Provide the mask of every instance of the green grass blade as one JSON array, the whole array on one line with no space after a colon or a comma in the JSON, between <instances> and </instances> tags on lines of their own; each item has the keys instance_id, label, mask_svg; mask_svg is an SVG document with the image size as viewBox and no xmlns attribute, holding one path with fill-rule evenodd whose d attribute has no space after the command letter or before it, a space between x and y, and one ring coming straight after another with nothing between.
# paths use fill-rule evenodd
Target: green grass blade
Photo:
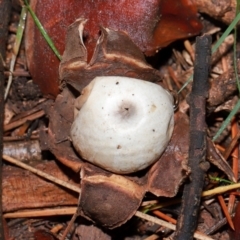
<instances>
[{"instance_id":1,"label":"green grass blade","mask_svg":"<svg viewBox=\"0 0 240 240\"><path fill-rule=\"evenodd\" d=\"M240 13L237 14L237 15L225 31L214 46L212 48L212 53L214 53L219 47L225 39L231 32L235 27L240 19Z\"/></svg>"},{"instance_id":2,"label":"green grass blade","mask_svg":"<svg viewBox=\"0 0 240 240\"><path fill-rule=\"evenodd\" d=\"M215 141L221 134L228 125L232 119L238 111L240 108L240 100L238 100L237 104L235 106L228 116L222 124L221 126L215 135L212 140Z\"/></svg>"},{"instance_id":3,"label":"green grass blade","mask_svg":"<svg viewBox=\"0 0 240 240\"><path fill-rule=\"evenodd\" d=\"M20 18L17 30L16 37L13 47L13 53L11 58L9 71L10 73L5 91L4 96L4 100L6 100L12 83L13 77L12 73L14 70L15 64L20 47L21 41L22 43L23 34L25 27L26 18L27 12L28 11L26 7L22 7Z\"/></svg>"},{"instance_id":4,"label":"green grass blade","mask_svg":"<svg viewBox=\"0 0 240 240\"><path fill-rule=\"evenodd\" d=\"M187 80L177 93L178 94L180 94L181 93L184 88L185 90L185 88L193 79L193 73Z\"/></svg>"},{"instance_id":5,"label":"green grass blade","mask_svg":"<svg viewBox=\"0 0 240 240\"><path fill-rule=\"evenodd\" d=\"M238 91L240 95L240 84L238 75L237 58L237 26L235 26L234 35L234 39L233 52L233 56L234 60L233 58L235 76L236 78L236 82L238 87ZM237 16L240 12L240 0L237 0L236 13Z\"/></svg>"},{"instance_id":6,"label":"green grass blade","mask_svg":"<svg viewBox=\"0 0 240 240\"><path fill-rule=\"evenodd\" d=\"M57 56L59 60L61 60L61 56L59 52L55 46L53 42L49 36L39 20L36 15L33 11L29 4L27 0L24 0L25 5L27 6L28 10L30 13L36 25L40 31L44 38L47 42L50 47L53 51L56 56Z\"/></svg>"},{"instance_id":7,"label":"green grass blade","mask_svg":"<svg viewBox=\"0 0 240 240\"><path fill-rule=\"evenodd\" d=\"M214 177L210 175L209 174L209 178L212 180L213 180L217 182L230 184L234 184L234 182L229 181L229 180L218 177Z\"/></svg>"},{"instance_id":8,"label":"green grass blade","mask_svg":"<svg viewBox=\"0 0 240 240\"><path fill-rule=\"evenodd\" d=\"M228 30L227 33L229 33L231 32L233 28L235 28L234 35L233 55L234 57L234 68L236 80L236 85L237 83L239 94L240 92L240 84L238 75L237 58L237 24L240 19L240 0L237 0L236 12L236 16L232 23L230 25L227 30ZM222 124L220 128L213 138L213 142L214 141L220 136L223 131L227 126L238 111L240 107L240 100L238 100L238 101L234 108L230 113L226 119ZM215 47L217 45L216 43Z\"/></svg>"},{"instance_id":9,"label":"green grass blade","mask_svg":"<svg viewBox=\"0 0 240 240\"><path fill-rule=\"evenodd\" d=\"M23 35L24 32L26 19L28 10L26 6L23 6L22 8L19 22L16 35L16 39L13 47L13 52L16 56L17 55L19 50Z\"/></svg>"}]
</instances>

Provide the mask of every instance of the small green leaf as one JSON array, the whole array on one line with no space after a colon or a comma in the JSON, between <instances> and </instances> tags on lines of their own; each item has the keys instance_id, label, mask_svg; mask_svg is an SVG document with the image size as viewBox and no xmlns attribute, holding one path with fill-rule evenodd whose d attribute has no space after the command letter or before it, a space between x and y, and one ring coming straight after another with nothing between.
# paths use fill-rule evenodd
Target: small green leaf
<instances>
[{"instance_id":1,"label":"small green leaf","mask_svg":"<svg viewBox=\"0 0 240 240\"><path fill-rule=\"evenodd\" d=\"M234 184L234 183L228 180L221 178L217 177L214 177L210 175L209 176L210 179L215 181L218 182L222 182L230 184Z\"/></svg>"},{"instance_id":2,"label":"small green leaf","mask_svg":"<svg viewBox=\"0 0 240 240\"><path fill-rule=\"evenodd\" d=\"M13 53L11 58L9 71L10 73L5 91L4 98L4 100L6 100L11 86L13 77L12 73L14 70L15 64L20 47L21 41L22 43L23 34L25 27L26 18L27 14L27 8L23 6L21 12L20 18L17 30L15 42L13 46Z\"/></svg>"}]
</instances>

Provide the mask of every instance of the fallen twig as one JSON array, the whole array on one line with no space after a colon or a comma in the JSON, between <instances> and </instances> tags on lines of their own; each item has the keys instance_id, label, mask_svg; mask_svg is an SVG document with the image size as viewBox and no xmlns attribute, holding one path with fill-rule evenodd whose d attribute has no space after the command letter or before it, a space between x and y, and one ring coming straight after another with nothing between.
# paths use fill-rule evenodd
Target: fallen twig
<instances>
[{"instance_id":1,"label":"fallen twig","mask_svg":"<svg viewBox=\"0 0 240 240\"><path fill-rule=\"evenodd\" d=\"M5 59L5 53L6 49L5 48L7 40L8 26L10 14L11 5L11 1L6 0L2 0L1 2L0 0L0 14L2 21L1 19L0 38L0 186L2 186L2 159L3 139L3 132L4 112L4 82L5 84L4 77L4 66L3 59ZM4 228L2 220L3 219L2 214L2 187L0 187L0 240L5 239L4 234Z\"/></svg>"},{"instance_id":2,"label":"fallen twig","mask_svg":"<svg viewBox=\"0 0 240 240\"><path fill-rule=\"evenodd\" d=\"M239 147L240 146L236 145L237 141L235 144L234 143L234 141L235 137L239 138L238 136L239 134L238 123L235 117L232 123L232 140L233 138L231 145L230 143L230 147L233 143L235 145L234 146L234 148L232 152L232 167L235 178L238 179L238 172L239 168L238 167L239 151ZM234 194L230 194L228 204L228 212L231 214L233 212L235 200L236 198Z\"/></svg>"},{"instance_id":3,"label":"fallen twig","mask_svg":"<svg viewBox=\"0 0 240 240\"><path fill-rule=\"evenodd\" d=\"M4 126L4 131L8 131L12 129L20 126L26 122L27 121L31 121L41 117L45 115L45 114L44 110L39 110L41 111L36 112L31 115L25 117L16 121L10 123Z\"/></svg>"},{"instance_id":4,"label":"fallen twig","mask_svg":"<svg viewBox=\"0 0 240 240\"><path fill-rule=\"evenodd\" d=\"M232 219L228 211L226 204L222 195L219 195L217 196L221 207L224 214L227 220L230 227L234 230L234 227Z\"/></svg>"},{"instance_id":5,"label":"fallen twig","mask_svg":"<svg viewBox=\"0 0 240 240\"><path fill-rule=\"evenodd\" d=\"M148 221L151 221L152 222L168 228L174 230L176 230L176 226L174 224L166 222L162 220L151 216L147 214L145 214L141 212L137 211L135 214L135 216L139 217ZM204 234L198 233L200 232L196 232L193 234L195 238L202 240L213 240L213 239Z\"/></svg>"},{"instance_id":6,"label":"fallen twig","mask_svg":"<svg viewBox=\"0 0 240 240\"><path fill-rule=\"evenodd\" d=\"M175 240L189 240L193 238L193 234L196 228L201 197L204 180L204 175L208 168L208 164L206 161L206 150L207 146L205 117L206 113L206 99L208 95L208 89L209 87L208 80L210 64L211 44L211 37L207 35L196 38L196 53L194 69L194 77L191 96L190 97L190 136L189 159L189 164L191 171L190 182L185 184L184 189L181 211L178 218L176 235L175 236Z\"/></svg>"}]
</instances>

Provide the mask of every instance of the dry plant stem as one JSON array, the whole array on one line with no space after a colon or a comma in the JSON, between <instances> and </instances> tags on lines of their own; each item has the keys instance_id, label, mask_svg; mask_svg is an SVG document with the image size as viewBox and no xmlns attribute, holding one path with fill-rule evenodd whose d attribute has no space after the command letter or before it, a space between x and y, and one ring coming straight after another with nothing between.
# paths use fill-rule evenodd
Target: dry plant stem
<instances>
[{"instance_id":1,"label":"dry plant stem","mask_svg":"<svg viewBox=\"0 0 240 240\"><path fill-rule=\"evenodd\" d=\"M169 74L173 80L176 85L178 90L182 87L181 86L179 82L173 69L171 66L168 66L168 70Z\"/></svg>"},{"instance_id":2,"label":"dry plant stem","mask_svg":"<svg viewBox=\"0 0 240 240\"><path fill-rule=\"evenodd\" d=\"M221 45L219 48L220 55L221 53L223 57L221 58L222 68L223 72L225 72L229 70L228 67L227 60L224 54L225 50L225 46Z\"/></svg>"},{"instance_id":3,"label":"dry plant stem","mask_svg":"<svg viewBox=\"0 0 240 240\"><path fill-rule=\"evenodd\" d=\"M8 80L8 83L5 91L4 98L6 101L11 85L13 80L13 76L12 73L14 70L16 60L16 56L17 55L13 54L11 59L10 66L10 72Z\"/></svg>"},{"instance_id":4,"label":"dry plant stem","mask_svg":"<svg viewBox=\"0 0 240 240\"><path fill-rule=\"evenodd\" d=\"M218 200L220 204L226 218L228 222L228 223L233 230L234 230L234 226L232 220L232 219L229 213L223 197L222 195L218 195L217 198L218 196Z\"/></svg>"},{"instance_id":5,"label":"dry plant stem","mask_svg":"<svg viewBox=\"0 0 240 240\"><path fill-rule=\"evenodd\" d=\"M50 175L43 172L24 163L20 162L20 161L13 158L9 156L3 155L3 159L9 162L25 169L30 171L31 172L35 174L51 181L59 185L72 190L76 192L81 192L81 189L78 187L68 183Z\"/></svg>"},{"instance_id":6,"label":"dry plant stem","mask_svg":"<svg viewBox=\"0 0 240 240\"><path fill-rule=\"evenodd\" d=\"M212 234L218 230L226 224L227 222L226 218L225 217L223 218L214 225L211 227L206 231L205 232L206 235L208 235ZM233 216L232 214L231 218Z\"/></svg>"},{"instance_id":7,"label":"dry plant stem","mask_svg":"<svg viewBox=\"0 0 240 240\"><path fill-rule=\"evenodd\" d=\"M155 215L158 217L159 217L171 223L176 225L177 221L169 216L158 210L154 210L153 213Z\"/></svg>"},{"instance_id":8,"label":"dry plant stem","mask_svg":"<svg viewBox=\"0 0 240 240\"><path fill-rule=\"evenodd\" d=\"M235 178L238 179L238 165L239 149L238 151L239 146L238 144L236 145L235 143L235 147L232 153L233 163L232 168ZM232 139L234 140L235 137L238 136L239 132L238 125L236 118L234 118L234 120L232 122L232 130L231 135L232 133ZM230 194L228 204L228 212L231 214L233 210L234 206L234 204L236 197L234 194Z\"/></svg>"},{"instance_id":9,"label":"dry plant stem","mask_svg":"<svg viewBox=\"0 0 240 240\"><path fill-rule=\"evenodd\" d=\"M228 158L232 152L234 153L231 155L236 158L237 155L232 151L234 150L232 149L236 149L234 148L239 146L236 146L236 142L237 143L240 137L240 131L238 131L237 135L233 136L235 137L233 138L231 143L226 150L222 147L221 148L218 144L218 149L220 149L220 151L224 151L223 156L225 159L229 159ZM234 174L236 179L237 179L235 173Z\"/></svg>"},{"instance_id":10,"label":"dry plant stem","mask_svg":"<svg viewBox=\"0 0 240 240\"><path fill-rule=\"evenodd\" d=\"M0 14L1 18L0 25L0 186L2 186L2 160L3 140L3 132L4 112L4 65L3 61L5 58L6 44L7 40L8 26L10 14L11 5L11 1L7 0L3 0L1 1L0 2ZM2 211L2 187L0 187L0 240L4 240L4 231Z\"/></svg>"},{"instance_id":11,"label":"dry plant stem","mask_svg":"<svg viewBox=\"0 0 240 240\"><path fill-rule=\"evenodd\" d=\"M56 234L62 230L64 226L62 225L64 224L58 224L54 226L53 226L50 231L52 233Z\"/></svg>"},{"instance_id":12,"label":"dry plant stem","mask_svg":"<svg viewBox=\"0 0 240 240\"><path fill-rule=\"evenodd\" d=\"M184 43L185 48L190 55L191 56L191 60L194 61L195 59L194 50L189 40L185 40Z\"/></svg>"},{"instance_id":13,"label":"dry plant stem","mask_svg":"<svg viewBox=\"0 0 240 240\"><path fill-rule=\"evenodd\" d=\"M219 194L235 189L240 188L240 183L235 183L237 184L233 184L225 186L219 187L209 190L203 192L202 197L210 196L212 195Z\"/></svg>"},{"instance_id":14,"label":"dry plant stem","mask_svg":"<svg viewBox=\"0 0 240 240\"><path fill-rule=\"evenodd\" d=\"M211 37L207 35L196 38L196 51L192 92L190 98L190 135L189 158L189 164L191 171L190 182L185 184L184 188L181 212L180 213L178 218L176 235L175 236L175 240L188 240L193 239L193 234L197 226L198 214L204 180L204 175L208 168L208 164L206 161L206 125L205 121L206 109L206 99L208 95L209 84L208 80L210 64L211 44Z\"/></svg>"},{"instance_id":15,"label":"dry plant stem","mask_svg":"<svg viewBox=\"0 0 240 240\"><path fill-rule=\"evenodd\" d=\"M6 213L2 216L5 218L22 218L41 217L56 216L67 215L71 215L75 213L77 209L76 207L62 207L64 208L60 208L54 209L55 208L47 209L32 210L24 211L18 211L14 212Z\"/></svg>"},{"instance_id":16,"label":"dry plant stem","mask_svg":"<svg viewBox=\"0 0 240 240\"><path fill-rule=\"evenodd\" d=\"M48 100L43 98L43 99L38 100L38 104L34 107L31 109L20 113L15 116L11 119L12 122L16 121L31 115L41 110L43 110L43 106L40 104L47 102Z\"/></svg>"},{"instance_id":17,"label":"dry plant stem","mask_svg":"<svg viewBox=\"0 0 240 240\"><path fill-rule=\"evenodd\" d=\"M148 237L143 239L146 240L155 240L159 239L159 235L155 234L153 234Z\"/></svg>"},{"instance_id":18,"label":"dry plant stem","mask_svg":"<svg viewBox=\"0 0 240 240\"><path fill-rule=\"evenodd\" d=\"M18 70L15 71L11 73L12 72L6 71L3 73L7 76L8 76L12 74L12 76L17 77L30 77L30 76L29 72L25 71L16 71Z\"/></svg>"},{"instance_id":19,"label":"dry plant stem","mask_svg":"<svg viewBox=\"0 0 240 240\"><path fill-rule=\"evenodd\" d=\"M25 123L25 122L34 120L39 118L45 115L45 112L42 110L41 110L37 112L16 121L10 123L4 126L4 132L20 126Z\"/></svg>"},{"instance_id":20,"label":"dry plant stem","mask_svg":"<svg viewBox=\"0 0 240 240\"><path fill-rule=\"evenodd\" d=\"M164 221L157 218L151 216L147 214L145 214L141 212L137 211L135 214L135 216L139 217L148 221L150 221L154 223L158 224L162 226L164 226L172 230L176 230L176 226L175 225ZM213 239L209 237L204 234L197 232L193 234L196 239L207 240L213 240Z\"/></svg>"},{"instance_id":21,"label":"dry plant stem","mask_svg":"<svg viewBox=\"0 0 240 240\"><path fill-rule=\"evenodd\" d=\"M78 216L77 211L79 210L76 210L71 219L70 222L69 222L67 227L64 231L64 232L61 237L60 240L65 240L67 235L72 227L75 221Z\"/></svg>"},{"instance_id":22,"label":"dry plant stem","mask_svg":"<svg viewBox=\"0 0 240 240\"><path fill-rule=\"evenodd\" d=\"M18 128L17 132L15 132L16 136L23 136L24 135L31 124L31 121L28 121L26 122Z\"/></svg>"},{"instance_id":23,"label":"dry plant stem","mask_svg":"<svg viewBox=\"0 0 240 240\"><path fill-rule=\"evenodd\" d=\"M77 207L65 207L67 208L51 209L47 209L33 210L17 212L9 213L5 213L4 216L6 218L14 218L33 217L38 217L53 216L68 215L72 215L76 213L77 209ZM172 230L176 229L175 225L172 224L159 219L143 213L139 211L137 211L135 215L136 216L138 217L152 222L168 228ZM213 239L200 232L196 232L194 235L195 238L203 240L213 240Z\"/></svg>"},{"instance_id":24,"label":"dry plant stem","mask_svg":"<svg viewBox=\"0 0 240 240\"><path fill-rule=\"evenodd\" d=\"M79 214L81 208L80 206L81 196L81 192L79 192L78 203L78 204L77 208L70 221L68 224L68 225L64 231L60 239L61 240L65 240L65 239L67 235L70 231L76 219L80 214L80 212Z\"/></svg>"},{"instance_id":25,"label":"dry plant stem","mask_svg":"<svg viewBox=\"0 0 240 240\"><path fill-rule=\"evenodd\" d=\"M20 141L25 140L27 138L27 134L22 135L24 136L7 136L3 137L3 141L5 142ZM39 135L32 134L29 138L30 140L34 140L39 139Z\"/></svg>"}]
</instances>

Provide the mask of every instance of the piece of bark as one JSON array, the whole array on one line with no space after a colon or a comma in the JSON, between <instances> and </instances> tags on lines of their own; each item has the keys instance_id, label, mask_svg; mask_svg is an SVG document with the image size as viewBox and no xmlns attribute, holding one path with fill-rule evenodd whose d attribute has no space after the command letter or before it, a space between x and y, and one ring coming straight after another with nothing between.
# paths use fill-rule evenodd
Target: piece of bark
<instances>
[{"instance_id":1,"label":"piece of bark","mask_svg":"<svg viewBox=\"0 0 240 240\"><path fill-rule=\"evenodd\" d=\"M165 151L158 161L151 167L148 173L148 191L149 191L157 196L173 197L177 194L179 187L188 175L191 172L187 165L188 160L189 140L189 119L187 115L180 112L175 113L175 125L172 137Z\"/></svg>"},{"instance_id":2,"label":"piece of bark","mask_svg":"<svg viewBox=\"0 0 240 240\"><path fill-rule=\"evenodd\" d=\"M189 102L190 106L190 135L189 158L189 165L191 169L190 182L185 184L184 189L181 211L178 217L177 228L174 239L177 240L187 239L188 240L193 239L193 235L196 228L201 197L204 180L204 175L208 168L209 167L206 160L207 139L205 117L206 119L206 99L208 96L209 83L208 82L210 63L211 47L211 37L207 35L196 38L196 55L194 69L194 74L192 90Z\"/></svg>"},{"instance_id":3,"label":"piece of bark","mask_svg":"<svg viewBox=\"0 0 240 240\"><path fill-rule=\"evenodd\" d=\"M4 111L4 96L5 82L3 61L5 60L8 29L9 19L10 17L11 1L7 0L1 0L0 3L0 14L1 18L0 25L0 74L0 186L2 185L3 172L2 171L2 162L3 142L3 133ZM3 218L2 213L3 209L2 202L2 193L3 195L2 187L0 187L0 235L0 239L4 239L4 228L2 220Z\"/></svg>"},{"instance_id":4,"label":"piece of bark","mask_svg":"<svg viewBox=\"0 0 240 240\"><path fill-rule=\"evenodd\" d=\"M32 140L28 141L23 141L5 142L4 145L3 150L3 154L17 159L20 161L30 162L34 162L42 160L42 156L39 141L37 140Z\"/></svg>"},{"instance_id":5,"label":"piece of bark","mask_svg":"<svg viewBox=\"0 0 240 240\"><path fill-rule=\"evenodd\" d=\"M68 90L70 89L66 88L58 96L54 104L46 105L46 111L49 116L49 121L48 134L44 131L40 131L40 139L41 145L45 145L45 149L47 148L55 155L58 160L76 172L80 172L79 171L82 165L82 160L77 156L69 139L70 129L73 122L74 116L74 103L75 99L73 94Z\"/></svg>"},{"instance_id":6,"label":"piece of bark","mask_svg":"<svg viewBox=\"0 0 240 240\"><path fill-rule=\"evenodd\" d=\"M217 0L219 1L211 0L194 0L194 2L197 6L198 10L203 13L205 13L214 18L226 24L230 24L233 20L235 18L236 2L235 0Z\"/></svg>"},{"instance_id":7,"label":"piece of bark","mask_svg":"<svg viewBox=\"0 0 240 240\"><path fill-rule=\"evenodd\" d=\"M9 212L24 209L29 209L50 207L69 206L76 206L78 201L78 193L73 192L57 185L53 183L47 181L33 174L28 171L18 168L10 166L4 166L2 190L3 194L2 199L3 197L3 212ZM45 162L36 166L36 168L52 175L64 181L68 182L72 184L79 185L75 182L79 182L79 175L68 170L63 171L63 169L53 161L49 162Z\"/></svg>"}]
</instances>

